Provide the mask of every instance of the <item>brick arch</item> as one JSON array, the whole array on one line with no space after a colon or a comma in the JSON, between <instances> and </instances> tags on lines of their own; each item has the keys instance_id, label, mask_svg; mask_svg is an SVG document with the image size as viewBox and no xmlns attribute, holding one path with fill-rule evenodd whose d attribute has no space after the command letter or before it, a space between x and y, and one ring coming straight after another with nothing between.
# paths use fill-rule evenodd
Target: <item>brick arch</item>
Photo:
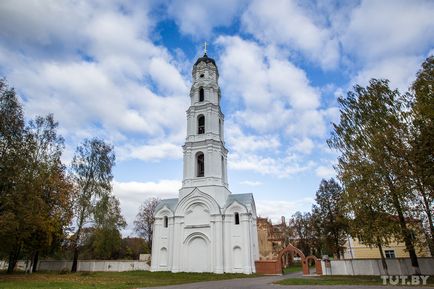
<instances>
[{"instance_id":1,"label":"brick arch","mask_svg":"<svg viewBox=\"0 0 434 289\"><path fill-rule=\"evenodd\" d=\"M303 252L302 251L291 244L288 244L287 247L286 247L280 251L278 255L278 259L277 259L280 264L280 270L282 270L282 256L288 252L297 254L301 259L302 268L304 276L309 274L309 270L307 261L305 256Z\"/></svg>"},{"instance_id":2,"label":"brick arch","mask_svg":"<svg viewBox=\"0 0 434 289\"><path fill-rule=\"evenodd\" d=\"M316 274L322 275L321 260L314 256L310 256L306 257L301 250L290 244L279 252L277 259L273 260L263 260L255 261L256 268L256 272L260 274L273 275L281 275L283 266L282 262L282 258L284 254L288 253L292 253L298 255L301 259L303 274L305 275L309 275L308 261L312 259L315 261Z\"/></svg>"},{"instance_id":3,"label":"brick arch","mask_svg":"<svg viewBox=\"0 0 434 289\"><path fill-rule=\"evenodd\" d=\"M316 257L316 256L311 255L305 258L305 259L307 267L308 267L308 264L309 260L314 260L315 264L315 273L318 275L322 275L322 273L321 260ZM308 268L308 273L306 274L310 274L310 273Z\"/></svg>"}]
</instances>

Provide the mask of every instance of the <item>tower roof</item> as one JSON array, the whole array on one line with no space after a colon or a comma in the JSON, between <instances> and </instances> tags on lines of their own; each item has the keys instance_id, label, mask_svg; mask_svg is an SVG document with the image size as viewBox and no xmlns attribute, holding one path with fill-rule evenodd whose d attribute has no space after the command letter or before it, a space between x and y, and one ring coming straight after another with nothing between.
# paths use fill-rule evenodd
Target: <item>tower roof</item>
<instances>
[{"instance_id":1,"label":"tower roof","mask_svg":"<svg viewBox=\"0 0 434 289\"><path fill-rule=\"evenodd\" d=\"M198 58L194 65L195 66L199 64L201 62L209 63L213 63L215 67L217 67L214 59L208 57L206 53L202 56L203 57Z\"/></svg>"}]
</instances>

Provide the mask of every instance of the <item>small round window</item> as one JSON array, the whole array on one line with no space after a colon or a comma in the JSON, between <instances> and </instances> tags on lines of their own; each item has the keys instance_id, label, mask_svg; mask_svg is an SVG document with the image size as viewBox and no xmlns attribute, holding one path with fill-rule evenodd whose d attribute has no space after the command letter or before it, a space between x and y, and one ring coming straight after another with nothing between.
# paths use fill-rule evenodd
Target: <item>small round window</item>
<instances>
[{"instance_id":1,"label":"small round window","mask_svg":"<svg viewBox=\"0 0 434 289\"><path fill-rule=\"evenodd\" d=\"M202 74L201 73L200 78L203 78L204 76L204 74Z\"/></svg>"}]
</instances>

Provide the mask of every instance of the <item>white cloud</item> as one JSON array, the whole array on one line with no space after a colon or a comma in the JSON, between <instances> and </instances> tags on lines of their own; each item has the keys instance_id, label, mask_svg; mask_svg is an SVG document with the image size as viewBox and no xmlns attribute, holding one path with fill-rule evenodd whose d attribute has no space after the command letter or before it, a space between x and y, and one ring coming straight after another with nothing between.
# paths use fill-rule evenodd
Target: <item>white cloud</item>
<instances>
[{"instance_id":1,"label":"white cloud","mask_svg":"<svg viewBox=\"0 0 434 289\"><path fill-rule=\"evenodd\" d=\"M268 73L269 82L269 86L272 94L282 95L283 97L287 97L289 104L295 109L316 109L319 105L319 93L317 89L311 87L308 79L304 71L296 67L291 62L274 59L270 59L270 65Z\"/></svg>"},{"instance_id":2,"label":"white cloud","mask_svg":"<svg viewBox=\"0 0 434 289\"><path fill-rule=\"evenodd\" d=\"M159 84L161 91L167 95L175 95L181 93L187 95L188 90L185 81L177 69L163 58L152 58L150 63L149 70L149 75Z\"/></svg>"},{"instance_id":3,"label":"white cloud","mask_svg":"<svg viewBox=\"0 0 434 289\"><path fill-rule=\"evenodd\" d=\"M308 154L312 151L315 146L312 140L308 138L303 138L305 139L297 140L296 141L294 145L294 150L303 153Z\"/></svg>"},{"instance_id":4,"label":"white cloud","mask_svg":"<svg viewBox=\"0 0 434 289\"><path fill-rule=\"evenodd\" d=\"M226 136L230 151L229 164L230 168L237 170L248 170L282 178L307 171L314 166L314 162L302 158L300 153L308 155L312 152L315 146L315 142L320 141L326 135L327 129L326 121L334 117L334 110L329 108L320 108L321 98L319 89L311 86L305 72L286 59L281 58L271 46L262 46L252 41L248 41L238 37L221 36L216 41L222 50L219 63L222 85L226 98L237 105L237 109L226 124L227 131Z\"/></svg>"},{"instance_id":5,"label":"white cloud","mask_svg":"<svg viewBox=\"0 0 434 289\"><path fill-rule=\"evenodd\" d=\"M328 29L319 25L310 16L296 1L279 0L274 2L270 6L270 2L265 0L254 0L242 16L242 22L244 29L258 39L266 43L279 44L299 51L306 56L313 62L317 62L324 68L335 68L339 60L339 48L338 41Z\"/></svg>"},{"instance_id":6,"label":"white cloud","mask_svg":"<svg viewBox=\"0 0 434 289\"><path fill-rule=\"evenodd\" d=\"M190 35L194 37L205 37L209 36L215 27L224 26L230 26L239 11L246 1L242 0L232 1L234 0L212 0L204 1L190 0L178 1L174 0L169 2L167 8L168 14L174 18L182 33Z\"/></svg>"},{"instance_id":7,"label":"white cloud","mask_svg":"<svg viewBox=\"0 0 434 289\"><path fill-rule=\"evenodd\" d=\"M320 166L315 169L315 172L317 176L321 178L328 179L334 177L336 177L336 173L332 166L331 165L329 166Z\"/></svg>"},{"instance_id":8,"label":"white cloud","mask_svg":"<svg viewBox=\"0 0 434 289\"><path fill-rule=\"evenodd\" d=\"M422 53L428 48L434 44L434 23L432 15L434 14L434 2L421 0L413 1L397 0L399 1L386 1L364 0L361 4L352 11L347 27L342 36L342 43L345 50L351 54L356 55L364 61L368 61L381 60L388 57L393 57L411 54L418 54Z\"/></svg>"},{"instance_id":9,"label":"white cloud","mask_svg":"<svg viewBox=\"0 0 434 289\"><path fill-rule=\"evenodd\" d=\"M28 2L25 7L14 1L1 1L0 6L0 23L2 27L0 45L0 69L23 98L26 114L31 117L53 112L60 125L60 131L67 132L66 139L74 147L83 137L96 136L107 138L117 146L127 146L130 151L129 157L148 158L143 148L148 148L155 157L175 157L172 147L179 145L180 135L185 132L185 112L188 105L188 84L180 71L178 62L168 52L165 47L158 46L148 39L148 34L155 22L149 15L149 7L140 3L130 3L122 5L122 12L116 2L63 1ZM141 134L141 140L154 140L135 148L131 147L133 142L130 135ZM163 146L156 145L156 140L166 139Z\"/></svg>"},{"instance_id":10,"label":"white cloud","mask_svg":"<svg viewBox=\"0 0 434 289\"><path fill-rule=\"evenodd\" d=\"M170 143L158 143L160 144L138 145L128 145L121 147L117 149L117 153L119 153L119 159L123 160L126 159L137 159L147 161L151 160L172 159L182 159L182 150L181 145L174 144Z\"/></svg>"},{"instance_id":11,"label":"white cloud","mask_svg":"<svg viewBox=\"0 0 434 289\"><path fill-rule=\"evenodd\" d=\"M262 200L256 200L257 213L259 217L266 217L270 218L273 223L280 223L281 219L281 216L284 216L286 219L291 216L297 211L306 212L311 210L312 205L314 202L314 198L305 198L301 199L292 201Z\"/></svg>"},{"instance_id":12,"label":"white cloud","mask_svg":"<svg viewBox=\"0 0 434 289\"><path fill-rule=\"evenodd\" d=\"M405 92L412 81L421 63L426 55L426 51L433 48L434 42L434 23L432 15L434 14L434 2L421 0L413 1L380 1L364 0L350 12L344 27L340 33L340 37L343 49L352 59L349 65L354 71L351 84L359 84L365 86L371 78L388 78L391 82L391 86Z\"/></svg>"},{"instance_id":13,"label":"white cloud","mask_svg":"<svg viewBox=\"0 0 434 289\"><path fill-rule=\"evenodd\" d=\"M246 181L241 181L240 184L249 186L256 187L262 185L263 183L259 181L254 181L244 180Z\"/></svg>"},{"instance_id":14,"label":"white cloud","mask_svg":"<svg viewBox=\"0 0 434 289\"><path fill-rule=\"evenodd\" d=\"M258 151L262 151L266 150L271 151L279 149L281 144L277 136L273 135L265 135L261 136L257 135L246 135L242 130L240 126L235 123L228 121L226 124L226 131L225 131L227 142L229 146L233 152L246 153Z\"/></svg>"},{"instance_id":15,"label":"white cloud","mask_svg":"<svg viewBox=\"0 0 434 289\"><path fill-rule=\"evenodd\" d=\"M229 99L233 96L241 96L242 104L245 108L234 113L236 121L261 132L275 132L281 130L295 114L298 119L307 113L306 120L313 125L319 125L318 131L322 133L322 121L312 117L311 111L315 111L320 103L320 94L319 90L311 86L305 72L288 61L281 59L270 49L261 46L254 42L244 40L238 37L220 37L216 41L223 49L220 62L222 84ZM306 128L310 131L303 130L303 126L301 130L290 130L292 132L301 134L315 132L310 126Z\"/></svg>"},{"instance_id":16,"label":"white cloud","mask_svg":"<svg viewBox=\"0 0 434 289\"><path fill-rule=\"evenodd\" d=\"M231 153L228 158L228 164L231 169L238 170L247 170L257 172L264 175L270 175L283 178L299 173L305 172L312 168L315 164L311 161L307 162L302 162L294 155L278 155L277 157L273 157L265 155L253 154L243 154Z\"/></svg>"},{"instance_id":17,"label":"white cloud","mask_svg":"<svg viewBox=\"0 0 434 289\"><path fill-rule=\"evenodd\" d=\"M406 57L389 57L382 60L367 64L363 69L359 71L352 81L354 84L358 84L362 86L365 86L369 84L369 80L373 78L380 79L386 79L390 80L390 87L393 89L398 88L402 92L406 92L410 85L415 80L416 74L420 67L420 65L423 61L423 57L411 56Z\"/></svg>"},{"instance_id":18,"label":"white cloud","mask_svg":"<svg viewBox=\"0 0 434 289\"><path fill-rule=\"evenodd\" d=\"M128 227L124 230L124 234L129 235L134 235L133 230L134 226L133 222L139 210L140 205L148 198L158 198L162 199L169 198L176 198L178 195L178 191L181 187L182 183L177 180L161 180L157 182L123 182L113 181L113 194L119 198L121 207L122 214L128 223Z\"/></svg>"}]
</instances>

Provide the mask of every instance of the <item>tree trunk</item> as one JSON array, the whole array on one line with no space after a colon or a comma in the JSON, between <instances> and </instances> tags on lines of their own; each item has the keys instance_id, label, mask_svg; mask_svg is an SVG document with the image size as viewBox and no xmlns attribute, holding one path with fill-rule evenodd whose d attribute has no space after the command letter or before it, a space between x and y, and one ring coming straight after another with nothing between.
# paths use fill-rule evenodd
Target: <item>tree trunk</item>
<instances>
[{"instance_id":1,"label":"tree trunk","mask_svg":"<svg viewBox=\"0 0 434 289\"><path fill-rule=\"evenodd\" d=\"M386 275L389 275L388 270L387 262L386 261L383 250L382 251L382 246L380 241L378 240L377 239L377 244L380 254L381 258L382 266Z\"/></svg>"},{"instance_id":2,"label":"tree trunk","mask_svg":"<svg viewBox=\"0 0 434 289\"><path fill-rule=\"evenodd\" d=\"M36 251L33 257L33 266L32 270L33 272L37 272L37 270L39 259L39 251Z\"/></svg>"},{"instance_id":3,"label":"tree trunk","mask_svg":"<svg viewBox=\"0 0 434 289\"><path fill-rule=\"evenodd\" d=\"M80 213L80 217L78 225L78 230L77 228L76 236L74 244L74 250L73 261L72 265L71 272L77 272L77 267L79 252L79 248L78 250L81 232L84 222L84 216L85 210L83 207Z\"/></svg>"},{"instance_id":4,"label":"tree trunk","mask_svg":"<svg viewBox=\"0 0 434 289\"><path fill-rule=\"evenodd\" d=\"M9 274L13 273L14 270L16 266L20 252L21 248L21 246L20 246L17 248L9 254L8 266L7 273Z\"/></svg>"},{"instance_id":5,"label":"tree trunk","mask_svg":"<svg viewBox=\"0 0 434 289\"><path fill-rule=\"evenodd\" d=\"M77 245L76 245L74 249L73 261L72 266L71 272L77 272L77 268L78 260L79 251Z\"/></svg>"},{"instance_id":6,"label":"tree trunk","mask_svg":"<svg viewBox=\"0 0 434 289\"><path fill-rule=\"evenodd\" d=\"M428 241L431 255L434 256L434 229L432 212L430 206L429 202L427 199L426 195L422 192L421 193L423 200L424 209L425 213L426 213L430 228L430 240Z\"/></svg>"},{"instance_id":7,"label":"tree trunk","mask_svg":"<svg viewBox=\"0 0 434 289\"><path fill-rule=\"evenodd\" d=\"M339 245L339 239L338 234L335 234L335 239L336 253L337 259L341 259L341 249Z\"/></svg>"},{"instance_id":8,"label":"tree trunk","mask_svg":"<svg viewBox=\"0 0 434 289\"><path fill-rule=\"evenodd\" d=\"M406 221L404 216L403 213L398 197L395 192L394 187L390 179L388 179L389 183L389 187L391 192L393 204L394 206L397 211L399 222L400 227L404 238L404 242L407 250L408 250L411 261L412 266L414 270L414 274L416 275L420 275L421 273L419 266L418 261L413 242L411 239L411 235L407 227Z\"/></svg>"},{"instance_id":9,"label":"tree trunk","mask_svg":"<svg viewBox=\"0 0 434 289\"><path fill-rule=\"evenodd\" d=\"M421 197L420 201L428 220L430 230L429 231L429 237L428 234L426 235L431 256L434 256L434 228L432 210L432 200L430 201L427 197L427 195L432 196L432 190L426 189L425 190L424 182L418 177L413 176L414 181L416 184L416 189ZM412 162L407 159L407 164L411 167L412 171L415 171L414 167L412 164ZM428 194L425 192L428 191Z\"/></svg>"},{"instance_id":10,"label":"tree trunk","mask_svg":"<svg viewBox=\"0 0 434 289\"><path fill-rule=\"evenodd\" d=\"M418 262L417 256L415 250L414 245L411 239L411 235L406 225L406 223L405 219L401 210L398 210L398 213L399 221L402 233L403 233L404 241L407 250L408 250L411 261L412 266L414 270L414 274L419 275L421 274Z\"/></svg>"}]
</instances>

